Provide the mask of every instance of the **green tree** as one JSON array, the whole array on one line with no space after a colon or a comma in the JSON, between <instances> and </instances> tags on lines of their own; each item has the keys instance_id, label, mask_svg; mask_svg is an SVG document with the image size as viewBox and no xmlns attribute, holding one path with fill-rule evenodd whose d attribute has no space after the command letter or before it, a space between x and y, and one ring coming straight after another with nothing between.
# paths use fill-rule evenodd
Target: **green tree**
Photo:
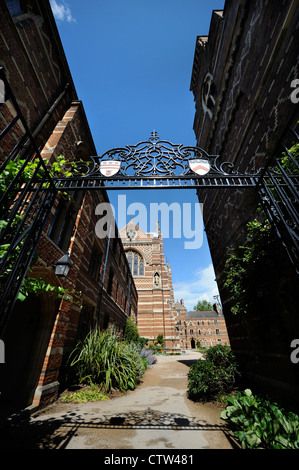
<instances>
[{"instance_id":1,"label":"green tree","mask_svg":"<svg viewBox=\"0 0 299 470\"><path fill-rule=\"evenodd\" d=\"M206 311L213 310L211 303L205 300L199 300L197 304L197 305L194 306L194 310L199 311Z\"/></svg>"}]
</instances>

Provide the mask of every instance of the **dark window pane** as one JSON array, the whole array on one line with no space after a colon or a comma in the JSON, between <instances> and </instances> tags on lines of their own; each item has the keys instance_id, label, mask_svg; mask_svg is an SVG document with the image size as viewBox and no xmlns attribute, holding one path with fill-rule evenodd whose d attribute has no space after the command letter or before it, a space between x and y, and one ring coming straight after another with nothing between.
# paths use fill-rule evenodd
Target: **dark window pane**
<instances>
[{"instance_id":1,"label":"dark window pane","mask_svg":"<svg viewBox=\"0 0 299 470\"><path fill-rule=\"evenodd\" d=\"M94 307L90 306L86 304L83 304L83 305L80 316L80 322L78 330L78 339L84 340L90 330L93 326L93 317Z\"/></svg>"},{"instance_id":2,"label":"dark window pane","mask_svg":"<svg viewBox=\"0 0 299 470\"><path fill-rule=\"evenodd\" d=\"M114 274L111 268L109 275L108 283L107 292L110 296L112 293L113 277Z\"/></svg>"},{"instance_id":3,"label":"dark window pane","mask_svg":"<svg viewBox=\"0 0 299 470\"><path fill-rule=\"evenodd\" d=\"M139 276L144 276L144 266L143 261L144 260L140 259L139 270Z\"/></svg>"},{"instance_id":4,"label":"dark window pane","mask_svg":"<svg viewBox=\"0 0 299 470\"><path fill-rule=\"evenodd\" d=\"M6 3L12 17L13 16L17 16L25 12L24 11L22 8L21 1L19 0L6 0Z\"/></svg>"},{"instance_id":5,"label":"dark window pane","mask_svg":"<svg viewBox=\"0 0 299 470\"><path fill-rule=\"evenodd\" d=\"M138 276L138 256L135 252L134 259L134 265L133 276Z\"/></svg>"},{"instance_id":6,"label":"dark window pane","mask_svg":"<svg viewBox=\"0 0 299 470\"><path fill-rule=\"evenodd\" d=\"M59 203L52 222L48 232L48 236L52 239L54 243L62 249L62 251L66 252L69 246L70 239L72 235L78 211L82 201L83 195L80 191L80 197L77 198L76 203L74 200L68 201L61 199Z\"/></svg>"},{"instance_id":7,"label":"dark window pane","mask_svg":"<svg viewBox=\"0 0 299 470\"><path fill-rule=\"evenodd\" d=\"M96 246L94 246L92 251L90 260L89 269L89 274L92 276L95 281L99 281L99 276L102 259L102 254Z\"/></svg>"}]
</instances>

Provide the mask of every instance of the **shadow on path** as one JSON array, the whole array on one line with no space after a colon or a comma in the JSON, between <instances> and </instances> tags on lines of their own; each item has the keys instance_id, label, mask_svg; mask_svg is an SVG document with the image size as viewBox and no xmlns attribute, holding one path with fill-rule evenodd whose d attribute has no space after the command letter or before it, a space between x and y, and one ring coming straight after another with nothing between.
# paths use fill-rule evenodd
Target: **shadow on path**
<instances>
[{"instance_id":1,"label":"shadow on path","mask_svg":"<svg viewBox=\"0 0 299 470\"><path fill-rule=\"evenodd\" d=\"M229 440L229 437L224 426L207 424L205 421L201 421L189 417L179 413L172 413L162 412L147 408L146 410L127 413L121 413L110 415L104 415L100 418L91 418L90 413L84 413L89 417L84 419L84 415L74 412L68 412L58 418L40 419L36 418L32 420L27 418L19 419L15 422L11 423L1 430L0 448L5 449L64 449L67 445L80 429L85 429L101 431L107 429L127 430L128 429L149 430L200 431L223 431Z\"/></svg>"},{"instance_id":2,"label":"shadow on path","mask_svg":"<svg viewBox=\"0 0 299 470\"><path fill-rule=\"evenodd\" d=\"M188 367L190 367L199 360L202 358L197 358L199 359L183 359L178 360L178 362L183 364L187 366Z\"/></svg>"}]
</instances>

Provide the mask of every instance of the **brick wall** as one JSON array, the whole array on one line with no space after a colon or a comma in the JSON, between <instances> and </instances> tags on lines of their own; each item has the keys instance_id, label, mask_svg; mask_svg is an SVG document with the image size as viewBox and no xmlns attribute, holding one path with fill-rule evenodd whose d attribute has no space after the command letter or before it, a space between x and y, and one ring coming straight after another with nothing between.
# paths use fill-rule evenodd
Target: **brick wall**
<instances>
[{"instance_id":1,"label":"brick wall","mask_svg":"<svg viewBox=\"0 0 299 470\"><path fill-rule=\"evenodd\" d=\"M15 95L22 112L32 133L69 82L69 91L49 118L43 129L37 138L37 144L43 146L56 123L61 117L71 99L76 99L76 93L64 56L60 41L59 36L54 34L50 16L46 17L45 12L48 2L43 2L28 1L28 10L26 14L14 19L10 15L5 3L1 1L0 8L0 65L4 68L6 76Z\"/></svg>"},{"instance_id":2,"label":"brick wall","mask_svg":"<svg viewBox=\"0 0 299 470\"><path fill-rule=\"evenodd\" d=\"M35 319L34 342L25 345L23 354L28 362L28 374L19 385L8 390L9 398L17 399L23 390L22 405L43 405L55 398L61 387L67 383L65 364L69 353L85 328L94 327L98 320L101 327L115 324L118 332L123 333L127 316L127 306L130 301L130 315L137 320L137 293L118 234L115 240L111 240L100 306L99 304L108 238L100 239L96 236L95 227L98 218L95 213L96 206L102 201L109 202L106 191L83 192L81 200L77 193L65 195L59 193L54 204L37 248L38 259L31 268L30 276L41 277L53 285L62 285L70 294L57 301L46 293L40 296ZM51 163L62 153L67 160L76 161L97 154L82 102L78 100L48 0L28 0L25 14L15 18L11 17L4 1L0 3L0 66L4 66L5 74L30 129L36 136L36 142L43 157ZM66 205L71 204L75 211L73 229L62 248L55 234L50 230L58 219L57 210L62 202ZM25 132L22 126L17 124L1 142L1 154L7 155ZM54 263L68 250L73 265L66 279L59 279L54 274ZM3 128L10 122L15 113L10 99L0 108L0 121ZM13 312L7 327L8 333L18 327L18 312ZM93 251L95 245L103 255L91 273ZM114 272L110 291L108 275L111 267ZM23 334L26 338L27 314L25 310ZM130 299L128 299L128 282L131 277ZM30 298L23 308L30 308ZM61 224L69 221L67 215ZM30 375L30 391L28 383ZM68 85L66 93L62 94Z\"/></svg>"},{"instance_id":3,"label":"brick wall","mask_svg":"<svg viewBox=\"0 0 299 470\"><path fill-rule=\"evenodd\" d=\"M128 289L128 280L129 270L119 270L119 262L126 267L126 258L119 238L111 239L106 269L106 273L99 313L98 307L104 268L105 257L107 248L107 238L101 239L96 236L95 227L98 219L95 214L95 210L98 204L108 200L106 192L97 191L84 193L81 206L78 212L69 246L69 254L73 265L67 278L60 283L71 292L75 291L71 296L71 300L62 300L51 336L51 345L45 358L42 373L39 384L47 393L47 400L58 391L47 386L53 383L63 383L65 374L63 366L80 333L78 329L82 305L86 303L92 307L93 312L90 321L90 326L95 326L98 321L101 328L114 324L118 332L123 333L126 320L126 313L125 294ZM72 159L76 157L75 143L85 139L84 121L81 117L83 105L79 102L73 102L62 119L58 123L45 147L42 152L49 160L60 154ZM61 257L63 253L53 242L48 234L58 203L57 201L37 250L41 258L40 263L52 266L55 261ZM93 248L96 244L101 254L100 266L97 277L93 278L89 272ZM137 293L133 282L130 297L132 317L137 315ZM108 274L111 267L114 271L114 275L111 293L108 293ZM116 296L116 283L119 285L117 298ZM108 324L104 325L104 318L108 319Z\"/></svg>"},{"instance_id":4,"label":"brick wall","mask_svg":"<svg viewBox=\"0 0 299 470\"><path fill-rule=\"evenodd\" d=\"M265 2L257 1L226 1L223 12L213 12L209 36L197 38L191 82L191 88L195 101L194 129L198 144L211 154L221 155L221 162L232 162L237 170L256 172L279 148L279 143L285 138L288 126L294 126L298 118L298 107L290 101L292 79L298 78L298 25L299 13L296 1L281 1ZM245 379L262 388L292 401L298 392L298 372L290 361L290 343L299 326L295 295L297 279L282 250L277 251L277 266L281 266L281 278L288 278L288 288L282 291L277 279L272 279L273 291L270 297L260 300L249 315L231 315L229 297L223 288L222 273L229 247L241 244L245 241L246 223L256 217L257 198L254 191L223 189L206 192L198 191L199 200L210 210L203 211L205 227L223 305L231 343L242 365ZM214 84L209 93L215 101L214 107L205 100L205 84L211 76Z\"/></svg>"}]
</instances>

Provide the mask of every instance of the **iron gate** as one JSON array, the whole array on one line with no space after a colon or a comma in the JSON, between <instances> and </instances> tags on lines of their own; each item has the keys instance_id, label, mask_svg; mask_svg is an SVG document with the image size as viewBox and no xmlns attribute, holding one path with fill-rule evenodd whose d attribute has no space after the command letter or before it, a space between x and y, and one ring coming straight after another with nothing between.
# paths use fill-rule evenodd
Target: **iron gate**
<instances>
[{"instance_id":1,"label":"iron gate","mask_svg":"<svg viewBox=\"0 0 299 470\"><path fill-rule=\"evenodd\" d=\"M284 247L289 258L298 275L299 273L299 160L298 162L299 151L298 147L299 141L299 137L296 131L290 128L288 131L292 136L292 147L296 151L294 156L283 142L281 145L281 152L278 156L274 155L269 162L266 168L262 170L260 175L256 180L255 188L258 194L267 218L274 228L277 235Z\"/></svg>"},{"instance_id":2,"label":"iron gate","mask_svg":"<svg viewBox=\"0 0 299 470\"><path fill-rule=\"evenodd\" d=\"M136 145L112 149L99 156L91 156L89 162L80 162L72 167L72 176L51 175L43 160L2 69L0 69L0 76L3 80L10 100L15 109L15 115L12 120L0 133L0 143L14 128L20 121L25 131L17 143L3 160L0 166L1 177L0 218L0 331L1 331L14 304L33 257L51 209L59 191L152 189L200 189L238 188L256 190L259 196L267 217L275 229L297 273L299 273L299 240L298 221L299 165L295 156L283 145L281 154L274 156L266 167L253 174L239 173L231 162L221 162L220 156L210 155L199 147L176 145L160 139L154 130L148 141L142 141ZM298 134L292 129L293 143L298 143ZM19 167L14 166L18 155Z\"/></svg>"},{"instance_id":3,"label":"iron gate","mask_svg":"<svg viewBox=\"0 0 299 470\"><path fill-rule=\"evenodd\" d=\"M5 157L1 159L0 173L0 252L0 332L4 328L7 318L13 307L22 284L31 263L44 227L57 194L56 186L51 182L51 178L21 111L2 69L0 69L0 78L5 82L5 93L13 106L15 114L13 118L0 133L0 144L16 127L19 123L23 128L23 134ZM35 189L34 193L30 190L33 180ZM19 165L15 164L17 155L19 159Z\"/></svg>"}]
</instances>

